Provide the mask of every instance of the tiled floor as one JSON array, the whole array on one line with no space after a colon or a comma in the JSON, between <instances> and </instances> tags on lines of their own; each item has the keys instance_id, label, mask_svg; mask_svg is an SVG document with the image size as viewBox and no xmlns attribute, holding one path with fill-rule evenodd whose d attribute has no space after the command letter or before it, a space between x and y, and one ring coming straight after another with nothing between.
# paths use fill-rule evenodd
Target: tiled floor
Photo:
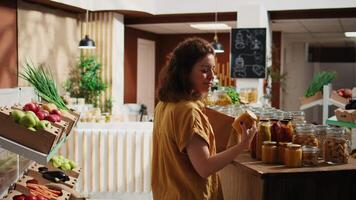
<instances>
[{"instance_id":1,"label":"tiled floor","mask_svg":"<svg viewBox=\"0 0 356 200\"><path fill-rule=\"evenodd\" d=\"M89 200L152 200L152 193L130 193L116 194L112 194L108 193L104 194L100 193L102 194L95 194L90 196Z\"/></svg>"}]
</instances>

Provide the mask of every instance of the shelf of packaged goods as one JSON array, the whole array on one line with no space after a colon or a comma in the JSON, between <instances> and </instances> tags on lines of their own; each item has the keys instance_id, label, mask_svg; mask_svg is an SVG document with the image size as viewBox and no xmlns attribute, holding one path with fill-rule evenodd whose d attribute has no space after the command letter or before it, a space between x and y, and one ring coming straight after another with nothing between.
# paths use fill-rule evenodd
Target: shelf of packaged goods
<instances>
[{"instance_id":1,"label":"shelf of packaged goods","mask_svg":"<svg viewBox=\"0 0 356 200\"><path fill-rule=\"evenodd\" d=\"M62 140L57 143L57 145L53 147L49 154L44 154L22 145L12 141L0 136L0 146L5 149L12 152L20 155L29 159L37 162L41 164L46 164L56 153L61 146L65 142L67 138L66 136L61 139Z\"/></svg>"},{"instance_id":2,"label":"shelf of packaged goods","mask_svg":"<svg viewBox=\"0 0 356 200\"><path fill-rule=\"evenodd\" d=\"M332 117L327 119L326 123L330 125L340 126L345 127L352 128L356 128L356 123L348 122L339 121L335 118L337 117L335 116Z\"/></svg>"}]
</instances>

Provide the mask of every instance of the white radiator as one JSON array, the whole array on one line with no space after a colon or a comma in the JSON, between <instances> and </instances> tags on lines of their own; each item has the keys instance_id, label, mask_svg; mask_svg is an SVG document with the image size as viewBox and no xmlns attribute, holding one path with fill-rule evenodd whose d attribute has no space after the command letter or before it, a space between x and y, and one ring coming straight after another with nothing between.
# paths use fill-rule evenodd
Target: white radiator
<instances>
[{"instance_id":1,"label":"white radiator","mask_svg":"<svg viewBox=\"0 0 356 200\"><path fill-rule=\"evenodd\" d=\"M85 123L79 124L70 137L66 144L59 149L59 154L74 160L78 162L79 166L82 167L82 173L78 181L77 190L86 194L101 193L101 192L110 193L120 193L133 192L138 193L151 191L151 166L152 144L152 138L153 122L121 122L123 123L97 124Z\"/></svg>"}]
</instances>

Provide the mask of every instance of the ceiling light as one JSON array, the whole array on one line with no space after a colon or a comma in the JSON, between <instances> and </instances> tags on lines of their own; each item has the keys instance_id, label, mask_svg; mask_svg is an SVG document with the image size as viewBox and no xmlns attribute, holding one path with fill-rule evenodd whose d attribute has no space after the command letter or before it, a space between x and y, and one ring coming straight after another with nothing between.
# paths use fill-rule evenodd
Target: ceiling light
<instances>
[{"instance_id":1,"label":"ceiling light","mask_svg":"<svg viewBox=\"0 0 356 200\"><path fill-rule=\"evenodd\" d=\"M81 39L79 43L79 47L77 48L84 49L95 49L95 44L94 40L90 39L88 35L85 35L85 38ZM88 8L86 11L86 25L85 27L87 32L88 30Z\"/></svg>"},{"instance_id":2,"label":"ceiling light","mask_svg":"<svg viewBox=\"0 0 356 200\"><path fill-rule=\"evenodd\" d=\"M344 33L346 37L356 37L356 32L346 32Z\"/></svg>"},{"instance_id":3,"label":"ceiling light","mask_svg":"<svg viewBox=\"0 0 356 200\"><path fill-rule=\"evenodd\" d=\"M191 27L196 29L203 30L229 30L232 28L226 24L222 23L198 23L196 24L190 24Z\"/></svg>"}]
</instances>

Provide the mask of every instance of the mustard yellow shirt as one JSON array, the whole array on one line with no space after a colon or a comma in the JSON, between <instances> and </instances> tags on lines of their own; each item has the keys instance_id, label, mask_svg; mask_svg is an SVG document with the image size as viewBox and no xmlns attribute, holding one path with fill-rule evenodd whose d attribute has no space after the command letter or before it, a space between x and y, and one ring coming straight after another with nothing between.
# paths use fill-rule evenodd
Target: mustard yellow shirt
<instances>
[{"instance_id":1,"label":"mustard yellow shirt","mask_svg":"<svg viewBox=\"0 0 356 200\"><path fill-rule=\"evenodd\" d=\"M169 103L159 102L155 109L153 136L152 182L152 188L154 200L207 200L211 200L222 199L221 189L219 188L219 184L217 174L212 175L206 178L202 178L195 170L192 165L186 151L187 144L190 142L194 135L198 135L208 144L210 155L216 155L215 139L213 131L207 117L203 112L203 104L198 101L183 101L176 103Z\"/></svg>"}]
</instances>

